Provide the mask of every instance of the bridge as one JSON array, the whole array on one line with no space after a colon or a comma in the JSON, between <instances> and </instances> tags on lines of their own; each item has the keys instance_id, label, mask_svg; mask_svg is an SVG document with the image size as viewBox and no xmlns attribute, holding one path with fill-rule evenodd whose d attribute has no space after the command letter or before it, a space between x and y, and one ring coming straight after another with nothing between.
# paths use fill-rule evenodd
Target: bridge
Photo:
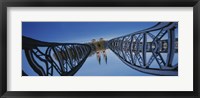
<instances>
[{"instance_id":1,"label":"bridge","mask_svg":"<svg viewBox=\"0 0 200 98\"><path fill-rule=\"evenodd\" d=\"M127 35L112 39L107 43L109 43L109 47L124 63L132 68L142 72L158 75L177 75L178 73L178 63L174 65L172 65L173 57L174 59L174 54L178 52L178 39L175 38L175 34L174 32L177 27L177 23L159 23L154 26L150 28L140 31ZM159 66L158 68L150 68L155 59ZM161 54L162 52L167 53L167 60L165 61L162 56ZM148 61L146 56L148 52L153 53ZM168 34L168 40L161 40L162 38L165 34ZM151 36L149 37L153 40L149 42L147 40L147 36ZM159 32L155 35L151 34L155 32L155 31ZM139 64L136 63L138 60Z\"/></svg>"},{"instance_id":2,"label":"bridge","mask_svg":"<svg viewBox=\"0 0 200 98\"><path fill-rule=\"evenodd\" d=\"M178 53L178 38L175 37L175 30L177 30L178 26L177 22L161 22L156 24L156 25L146 29L126 35L111 39L106 42L107 47L125 64L131 68L138 71L145 73L156 75L164 75L171 76L178 75L178 63L174 64L173 65L174 55ZM83 43L85 44L77 43L63 43L45 42L33 39L23 36L22 43L22 48L25 52L27 60L34 72L41 76L53 76L55 71L57 73L61 76L71 76L75 74L82 66L90 54L96 50L95 45L91 43ZM22 70L23 76L27 76L28 74ZM153 62L157 62L157 65L153 64ZM151 56L147 58L147 54Z\"/></svg>"},{"instance_id":3,"label":"bridge","mask_svg":"<svg viewBox=\"0 0 200 98\"><path fill-rule=\"evenodd\" d=\"M55 71L60 75L63 76L70 76L75 74L81 67L90 53L91 49L92 49L90 45L86 44L70 43L56 43L44 42L36 40L23 36L23 43L22 47L25 52L26 57L31 67L38 75L43 76L52 76ZM28 75L24 71L22 72L24 76ZM44 64L42 65L41 66L41 61Z\"/></svg>"}]
</instances>

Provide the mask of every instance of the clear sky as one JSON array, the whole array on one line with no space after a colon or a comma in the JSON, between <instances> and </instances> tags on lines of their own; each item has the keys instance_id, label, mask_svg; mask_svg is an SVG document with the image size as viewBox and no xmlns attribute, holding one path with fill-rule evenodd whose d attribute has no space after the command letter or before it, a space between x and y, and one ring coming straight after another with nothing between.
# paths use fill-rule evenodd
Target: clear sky
<instances>
[{"instance_id":1,"label":"clear sky","mask_svg":"<svg viewBox=\"0 0 200 98\"><path fill-rule=\"evenodd\" d=\"M108 40L115 37L120 37L118 36L129 34L152 26L156 24L156 22L23 22L22 25L22 35L43 41L54 42L80 42L87 42L92 40L90 39L98 39L102 37L103 38L107 40Z\"/></svg>"}]
</instances>

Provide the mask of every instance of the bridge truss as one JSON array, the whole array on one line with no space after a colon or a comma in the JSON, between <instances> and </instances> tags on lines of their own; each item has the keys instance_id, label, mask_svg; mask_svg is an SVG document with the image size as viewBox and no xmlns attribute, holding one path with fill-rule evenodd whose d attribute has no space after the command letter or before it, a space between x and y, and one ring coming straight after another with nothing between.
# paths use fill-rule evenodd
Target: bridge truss
<instances>
[{"instance_id":1,"label":"bridge truss","mask_svg":"<svg viewBox=\"0 0 200 98\"><path fill-rule=\"evenodd\" d=\"M178 75L178 62L175 64L173 64L173 60L177 59L174 56L179 53L178 52L178 39L175 34L177 30L178 26L178 22L170 22L172 23L166 22L161 22L150 28L146 29L123 36L115 38L112 39L108 41L108 46L119 58L122 61L127 65L136 70L147 73L157 75ZM157 62L157 64L154 63Z\"/></svg>"},{"instance_id":2,"label":"bridge truss","mask_svg":"<svg viewBox=\"0 0 200 98\"><path fill-rule=\"evenodd\" d=\"M30 66L33 70L36 73L41 76L50 76L54 75L69 76L74 75L81 67L87 58L91 51L91 49L90 45L85 44L71 43L54 43L44 42L36 40L23 36L23 45L22 47L25 53L26 57L27 60ZM26 72L22 71L23 75L24 76L28 75Z\"/></svg>"}]
</instances>

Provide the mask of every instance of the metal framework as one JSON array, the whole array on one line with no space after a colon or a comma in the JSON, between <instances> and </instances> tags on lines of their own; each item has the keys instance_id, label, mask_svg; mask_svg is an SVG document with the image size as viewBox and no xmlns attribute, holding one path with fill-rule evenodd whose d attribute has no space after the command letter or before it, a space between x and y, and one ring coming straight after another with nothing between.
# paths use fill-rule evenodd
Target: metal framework
<instances>
[{"instance_id":1,"label":"metal framework","mask_svg":"<svg viewBox=\"0 0 200 98\"><path fill-rule=\"evenodd\" d=\"M174 59L174 55L179 52L178 51L178 38L175 37L175 31L178 27L177 26L177 22L170 22L172 23L166 22L161 22L150 28L146 29L130 34L112 39L108 41L108 46L124 63L132 68L142 72L158 75L178 75L178 62L175 64L172 63ZM151 64L155 61L156 61L158 66L155 66L155 64ZM147 54L151 55L148 60L147 55ZM165 60L163 56L164 54L166 55L166 59ZM166 37L164 40L164 36Z\"/></svg>"},{"instance_id":2,"label":"metal framework","mask_svg":"<svg viewBox=\"0 0 200 98\"><path fill-rule=\"evenodd\" d=\"M44 42L36 40L23 36L23 45L22 47L25 53L27 60L30 65L30 66L34 71L36 73L41 76L50 76L54 75L69 76L74 75L81 67L87 58L91 51L91 49L90 45L86 44L68 43L54 43ZM23 71L22 72L24 76L29 75Z\"/></svg>"}]
</instances>

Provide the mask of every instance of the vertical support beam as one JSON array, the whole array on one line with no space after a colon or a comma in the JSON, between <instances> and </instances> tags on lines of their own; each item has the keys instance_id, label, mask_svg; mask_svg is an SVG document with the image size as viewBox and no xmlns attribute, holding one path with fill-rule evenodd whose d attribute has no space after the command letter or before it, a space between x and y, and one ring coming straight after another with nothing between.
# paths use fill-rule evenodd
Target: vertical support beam
<instances>
[{"instance_id":1,"label":"vertical support beam","mask_svg":"<svg viewBox=\"0 0 200 98\"><path fill-rule=\"evenodd\" d=\"M171 28L173 29L168 30L168 52L166 64L165 66L170 66L168 67L172 66L172 63L175 51L175 36L174 29L176 28Z\"/></svg>"},{"instance_id":2,"label":"vertical support beam","mask_svg":"<svg viewBox=\"0 0 200 98\"><path fill-rule=\"evenodd\" d=\"M86 55L86 51L87 51L86 47L82 47L83 53L85 55Z\"/></svg>"},{"instance_id":3,"label":"vertical support beam","mask_svg":"<svg viewBox=\"0 0 200 98\"><path fill-rule=\"evenodd\" d=\"M78 48L80 49L81 55L81 59L84 58L84 54L85 55L83 51L83 48L82 47Z\"/></svg>"},{"instance_id":4,"label":"vertical support beam","mask_svg":"<svg viewBox=\"0 0 200 98\"><path fill-rule=\"evenodd\" d=\"M80 61L80 57L77 49L77 46L73 46L73 47L75 51L74 50L75 58L78 62Z\"/></svg>"},{"instance_id":5,"label":"vertical support beam","mask_svg":"<svg viewBox=\"0 0 200 98\"><path fill-rule=\"evenodd\" d=\"M146 64L146 51L147 41L147 37L145 32L143 35L143 47L142 51L143 59L143 65L145 68Z\"/></svg>"},{"instance_id":6,"label":"vertical support beam","mask_svg":"<svg viewBox=\"0 0 200 98\"><path fill-rule=\"evenodd\" d=\"M124 42L125 37L123 37L121 43L121 52L124 59L126 59L123 51L125 50L123 50Z\"/></svg>"},{"instance_id":7,"label":"vertical support beam","mask_svg":"<svg viewBox=\"0 0 200 98\"><path fill-rule=\"evenodd\" d=\"M61 71L62 73L65 72L64 69L63 59L61 55L63 54L59 53L59 51L55 48L57 47L53 47L52 49L55 55L60 66Z\"/></svg>"},{"instance_id":8,"label":"vertical support beam","mask_svg":"<svg viewBox=\"0 0 200 98\"><path fill-rule=\"evenodd\" d=\"M70 47L64 46L66 51L67 56L68 55L70 63L70 67L73 67L72 59L72 55L70 51Z\"/></svg>"},{"instance_id":9,"label":"vertical support beam","mask_svg":"<svg viewBox=\"0 0 200 98\"><path fill-rule=\"evenodd\" d=\"M131 42L129 47L130 51L131 58L132 64L132 65L136 65L135 64L133 57L133 40L134 36L133 38L134 35L131 35Z\"/></svg>"},{"instance_id":10,"label":"vertical support beam","mask_svg":"<svg viewBox=\"0 0 200 98\"><path fill-rule=\"evenodd\" d=\"M120 45L121 45L118 37L117 39L115 39L116 42L117 40L116 45L113 49L116 49L117 52L115 53L120 54Z\"/></svg>"}]
</instances>

